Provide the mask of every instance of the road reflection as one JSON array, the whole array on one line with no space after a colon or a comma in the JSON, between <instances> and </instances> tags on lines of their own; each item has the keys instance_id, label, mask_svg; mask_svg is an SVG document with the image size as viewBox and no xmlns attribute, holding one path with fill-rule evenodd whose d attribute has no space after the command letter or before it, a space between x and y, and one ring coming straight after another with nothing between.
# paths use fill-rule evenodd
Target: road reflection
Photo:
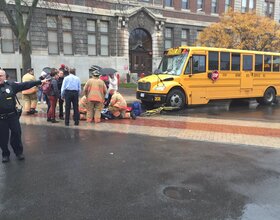
<instances>
[{"instance_id":1,"label":"road reflection","mask_svg":"<svg viewBox=\"0 0 280 220\"><path fill-rule=\"evenodd\" d=\"M255 100L235 100L231 101L212 101L206 105L190 106L182 110L178 111L166 111L161 114L169 115L188 116L196 117L217 118L221 118L241 120L254 120L263 121L280 122L280 104L274 104L269 106L263 105L258 104Z\"/></svg>"}]
</instances>

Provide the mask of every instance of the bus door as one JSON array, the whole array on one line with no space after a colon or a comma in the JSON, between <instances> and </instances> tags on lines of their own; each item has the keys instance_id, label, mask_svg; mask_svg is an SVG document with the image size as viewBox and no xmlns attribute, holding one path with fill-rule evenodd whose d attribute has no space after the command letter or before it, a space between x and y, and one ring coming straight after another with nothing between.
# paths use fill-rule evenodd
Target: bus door
<instances>
[{"instance_id":1,"label":"bus door","mask_svg":"<svg viewBox=\"0 0 280 220\"><path fill-rule=\"evenodd\" d=\"M195 51L191 56L189 59L188 63L184 72L184 86L187 91L186 92L188 95L188 104L205 104L209 102L206 98L206 90L207 86L205 84L209 80L207 79L206 66L207 55L206 51Z\"/></svg>"},{"instance_id":2,"label":"bus door","mask_svg":"<svg viewBox=\"0 0 280 220\"><path fill-rule=\"evenodd\" d=\"M242 54L242 61L241 78L241 90L247 90L245 91L251 92L253 88L253 55L251 54Z\"/></svg>"}]
</instances>

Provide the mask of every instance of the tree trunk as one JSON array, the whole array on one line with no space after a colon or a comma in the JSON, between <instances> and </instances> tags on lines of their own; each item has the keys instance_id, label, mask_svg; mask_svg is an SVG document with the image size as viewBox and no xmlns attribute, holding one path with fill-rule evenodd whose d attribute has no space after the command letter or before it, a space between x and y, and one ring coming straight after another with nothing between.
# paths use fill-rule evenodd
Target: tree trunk
<instances>
[{"instance_id":1,"label":"tree trunk","mask_svg":"<svg viewBox=\"0 0 280 220\"><path fill-rule=\"evenodd\" d=\"M20 39L20 49L22 56L22 70L23 72L21 73L25 74L26 73L28 68L31 68L31 49L29 41L26 39Z\"/></svg>"}]
</instances>

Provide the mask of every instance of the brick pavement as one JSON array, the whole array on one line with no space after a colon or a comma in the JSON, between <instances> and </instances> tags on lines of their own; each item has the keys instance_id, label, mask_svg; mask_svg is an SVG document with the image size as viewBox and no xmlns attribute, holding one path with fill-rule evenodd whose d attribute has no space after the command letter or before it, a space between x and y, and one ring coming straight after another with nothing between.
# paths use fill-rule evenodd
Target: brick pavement
<instances>
[{"instance_id":1,"label":"brick pavement","mask_svg":"<svg viewBox=\"0 0 280 220\"><path fill-rule=\"evenodd\" d=\"M280 146L280 123L261 122L249 121L227 120L215 119L171 116L157 115L159 116L147 117L139 117L135 120L124 119L122 120L104 120L99 124L89 124L82 120L79 126L73 126L73 121L69 129L80 129L115 132L126 134L137 134L161 137L170 137L188 140L206 141L213 142L230 144L245 145L279 148ZM47 123L46 120L46 113L42 112L35 116L22 116L21 122L25 124L56 126L67 129L69 128L64 126L64 120L57 124Z\"/></svg>"},{"instance_id":2,"label":"brick pavement","mask_svg":"<svg viewBox=\"0 0 280 220\"><path fill-rule=\"evenodd\" d=\"M280 148L280 123L275 123L267 122L236 120L206 118L175 116L157 115L150 117L138 117L137 120L105 120L99 124L89 124L82 120L79 126L71 126L68 128L77 129L84 129L89 130L117 132L127 134L137 134L161 137L171 137L188 140L207 141L212 142L232 144L243 145L249 145L267 147ZM55 126L66 128L63 121L57 124L46 123L46 104L39 104L38 106L39 114L35 116L30 116L22 115L21 122L25 124L29 124ZM121 92L129 103L135 101L135 89L121 89Z\"/></svg>"}]
</instances>

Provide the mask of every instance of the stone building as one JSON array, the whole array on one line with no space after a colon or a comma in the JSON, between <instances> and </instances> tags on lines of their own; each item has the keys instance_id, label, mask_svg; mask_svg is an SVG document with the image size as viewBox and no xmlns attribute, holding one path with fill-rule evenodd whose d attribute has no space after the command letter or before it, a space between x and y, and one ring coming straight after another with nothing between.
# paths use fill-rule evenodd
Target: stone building
<instances>
[{"instance_id":1,"label":"stone building","mask_svg":"<svg viewBox=\"0 0 280 220\"><path fill-rule=\"evenodd\" d=\"M260 14L279 20L279 0L122 0L67 0L67 5L64 0L59 0L60 3L52 3L41 0L36 8L29 33L32 49L32 65L38 77L43 67L59 67L62 63L77 69L77 74L84 81L88 80L91 65L116 68L124 79L128 72L135 73L151 73L158 65L165 48L183 45L195 45L199 32L212 23L219 21L219 16L229 9L245 12L255 10ZM21 56L18 43L14 36L4 13L0 11L1 42L0 47L0 66L6 70L12 79L21 80ZM14 5L9 5L12 11Z\"/></svg>"}]
</instances>

